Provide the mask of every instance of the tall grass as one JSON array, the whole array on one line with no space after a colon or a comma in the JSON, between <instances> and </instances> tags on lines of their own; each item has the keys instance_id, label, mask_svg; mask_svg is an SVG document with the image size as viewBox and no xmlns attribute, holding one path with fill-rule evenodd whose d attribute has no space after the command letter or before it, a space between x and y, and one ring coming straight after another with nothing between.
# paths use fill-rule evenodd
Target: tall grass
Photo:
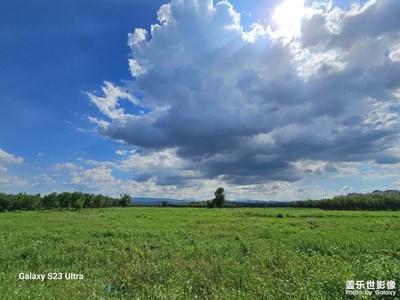
<instances>
[{"instance_id":1,"label":"tall grass","mask_svg":"<svg viewBox=\"0 0 400 300\"><path fill-rule=\"evenodd\" d=\"M400 214L396 212L339 212L303 209L209 209L141 208L136 207L127 209L117 208L60 212L35 211L18 213L1 213L0 218L0 299L345 299L345 285L347 280L396 280L400 285L400 245L398 241L398 233L400 229ZM62 280L24 281L17 279L20 272L30 273L69 272L83 274L85 280Z\"/></svg>"}]
</instances>

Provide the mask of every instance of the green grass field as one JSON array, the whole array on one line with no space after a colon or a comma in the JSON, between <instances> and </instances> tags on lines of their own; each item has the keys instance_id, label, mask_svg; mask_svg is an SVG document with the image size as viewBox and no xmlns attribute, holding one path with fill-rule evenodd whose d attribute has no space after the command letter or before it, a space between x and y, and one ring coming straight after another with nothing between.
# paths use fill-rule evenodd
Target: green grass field
<instances>
[{"instance_id":1,"label":"green grass field","mask_svg":"<svg viewBox=\"0 0 400 300\"><path fill-rule=\"evenodd\" d=\"M152 208L134 207L60 212L54 211L0 213L0 299L353 299L345 294L346 280L396 280L397 296L384 299L399 299L400 271L400 212L354 212L289 209L258 208L254 209ZM84 275L84 280L52 280L36 281L19 279L19 273L47 274L59 272L63 274L71 272ZM382 299L377 296L357 296L357 299Z\"/></svg>"}]
</instances>

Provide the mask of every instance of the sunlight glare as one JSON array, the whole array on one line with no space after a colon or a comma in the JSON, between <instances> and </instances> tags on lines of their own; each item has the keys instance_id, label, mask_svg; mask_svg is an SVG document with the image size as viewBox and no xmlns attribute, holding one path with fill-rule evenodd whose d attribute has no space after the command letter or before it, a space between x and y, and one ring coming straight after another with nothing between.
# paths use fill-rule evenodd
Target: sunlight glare
<instances>
[{"instance_id":1,"label":"sunlight glare","mask_svg":"<svg viewBox=\"0 0 400 300\"><path fill-rule=\"evenodd\" d=\"M305 0L286 0L279 4L275 9L272 15L272 19L276 26L276 30L272 33L277 37L281 37L287 42L300 33L301 25L301 21L306 12L304 5Z\"/></svg>"}]
</instances>

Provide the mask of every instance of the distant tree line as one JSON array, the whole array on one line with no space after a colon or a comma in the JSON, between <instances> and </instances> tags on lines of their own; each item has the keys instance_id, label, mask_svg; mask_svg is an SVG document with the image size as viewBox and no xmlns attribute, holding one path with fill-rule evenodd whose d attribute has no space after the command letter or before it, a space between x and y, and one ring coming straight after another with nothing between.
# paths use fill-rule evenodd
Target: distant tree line
<instances>
[{"instance_id":1,"label":"distant tree line","mask_svg":"<svg viewBox=\"0 0 400 300\"><path fill-rule=\"evenodd\" d=\"M288 207L289 203L284 202L286 203L279 204L281 203L269 205L271 204L264 202L263 202L256 203L252 202L228 201L226 201L223 205L224 208L239 208L243 207L250 208L256 208L277 207ZM204 207L211 208L216 208L215 203L213 203L213 199L205 201L196 201L190 202L183 204L170 204L170 206L175 207L183 207L204 208Z\"/></svg>"},{"instance_id":2,"label":"distant tree line","mask_svg":"<svg viewBox=\"0 0 400 300\"><path fill-rule=\"evenodd\" d=\"M0 193L0 211L33 210L41 210L45 209L49 210L53 209L66 210L78 210L84 208L124 207L131 206L131 198L128 194L121 195L120 199L106 196L100 194L96 195L87 193L77 192L65 192L61 193L53 193L43 196L39 194L31 195L25 193L13 194L8 194Z\"/></svg>"},{"instance_id":3,"label":"distant tree line","mask_svg":"<svg viewBox=\"0 0 400 300\"><path fill-rule=\"evenodd\" d=\"M313 200L309 200L292 202L292 207L303 208L319 208L325 210L400 210L400 191L380 192L372 192L374 193L358 194L354 193L352 194L337 196L331 199Z\"/></svg>"}]
</instances>

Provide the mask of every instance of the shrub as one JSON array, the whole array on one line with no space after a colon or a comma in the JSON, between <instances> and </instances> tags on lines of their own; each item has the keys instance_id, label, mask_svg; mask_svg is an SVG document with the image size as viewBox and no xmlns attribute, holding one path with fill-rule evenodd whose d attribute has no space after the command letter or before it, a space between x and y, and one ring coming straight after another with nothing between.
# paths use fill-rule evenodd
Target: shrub
<instances>
[{"instance_id":1,"label":"shrub","mask_svg":"<svg viewBox=\"0 0 400 300\"><path fill-rule=\"evenodd\" d=\"M207 200L207 207L209 208L213 208L217 205L215 205L215 201L213 200Z\"/></svg>"}]
</instances>

